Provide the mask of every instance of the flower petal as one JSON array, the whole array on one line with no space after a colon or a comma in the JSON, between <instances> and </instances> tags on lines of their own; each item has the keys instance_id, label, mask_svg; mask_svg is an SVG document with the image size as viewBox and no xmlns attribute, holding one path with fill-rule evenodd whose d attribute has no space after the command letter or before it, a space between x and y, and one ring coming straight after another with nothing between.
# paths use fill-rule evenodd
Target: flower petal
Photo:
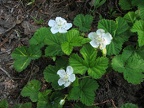
<instances>
[{"instance_id":1,"label":"flower petal","mask_svg":"<svg viewBox=\"0 0 144 108\"><path fill-rule=\"evenodd\" d=\"M105 42L104 44L107 45L111 43L112 37L110 33L105 33L101 36L104 38Z\"/></svg>"},{"instance_id":2,"label":"flower petal","mask_svg":"<svg viewBox=\"0 0 144 108\"><path fill-rule=\"evenodd\" d=\"M66 21L64 18L60 17L56 17L55 21L56 19L56 22L63 21L61 22Z\"/></svg>"},{"instance_id":3,"label":"flower petal","mask_svg":"<svg viewBox=\"0 0 144 108\"><path fill-rule=\"evenodd\" d=\"M64 80L60 78L58 81L58 84L61 86L66 83L65 82Z\"/></svg>"},{"instance_id":4,"label":"flower petal","mask_svg":"<svg viewBox=\"0 0 144 108\"><path fill-rule=\"evenodd\" d=\"M101 34L106 32L102 29L98 29L96 32L97 35L103 35Z\"/></svg>"},{"instance_id":5,"label":"flower petal","mask_svg":"<svg viewBox=\"0 0 144 108\"><path fill-rule=\"evenodd\" d=\"M98 48L99 44L99 42L97 42L94 40L93 39L90 43L92 47L97 48Z\"/></svg>"},{"instance_id":6,"label":"flower petal","mask_svg":"<svg viewBox=\"0 0 144 108\"><path fill-rule=\"evenodd\" d=\"M55 25L57 23L53 20L49 20L48 25L51 27Z\"/></svg>"},{"instance_id":7,"label":"flower petal","mask_svg":"<svg viewBox=\"0 0 144 108\"><path fill-rule=\"evenodd\" d=\"M64 28L67 30L71 28L72 27L72 23L67 23Z\"/></svg>"},{"instance_id":8,"label":"flower petal","mask_svg":"<svg viewBox=\"0 0 144 108\"><path fill-rule=\"evenodd\" d=\"M63 28L59 28L58 32L59 30L59 33L66 33L68 31Z\"/></svg>"},{"instance_id":9,"label":"flower petal","mask_svg":"<svg viewBox=\"0 0 144 108\"><path fill-rule=\"evenodd\" d=\"M64 69L61 69L57 71L57 74L62 78L64 78L66 75L66 73Z\"/></svg>"},{"instance_id":10,"label":"flower petal","mask_svg":"<svg viewBox=\"0 0 144 108\"><path fill-rule=\"evenodd\" d=\"M57 33L58 31L58 29L54 27L53 27L50 29L53 34Z\"/></svg>"},{"instance_id":11,"label":"flower petal","mask_svg":"<svg viewBox=\"0 0 144 108\"><path fill-rule=\"evenodd\" d=\"M69 81L72 82L74 82L76 78L75 75L76 74L71 74L69 77Z\"/></svg>"},{"instance_id":12,"label":"flower petal","mask_svg":"<svg viewBox=\"0 0 144 108\"><path fill-rule=\"evenodd\" d=\"M67 66L66 71L67 74L70 75L73 73L73 68L71 66Z\"/></svg>"},{"instance_id":13,"label":"flower petal","mask_svg":"<svg viewBox=\"0 0 144 108\"><path fill-rule=\"evenodd\" d=\"M88 39L89 37L91 40L95 39L93 38L97 36L96 32L90 32L88 35Z\"/></svg>"},{"instance_id":14,"label":"flower petal","mask_svg":"<svg viewBox=\"0 0 144 108\"><path fill-rule=\"evenodd\" d=\"M65 82L64 86L67 87L72 83L70 82Z\"/></svg>"}]
</instances>

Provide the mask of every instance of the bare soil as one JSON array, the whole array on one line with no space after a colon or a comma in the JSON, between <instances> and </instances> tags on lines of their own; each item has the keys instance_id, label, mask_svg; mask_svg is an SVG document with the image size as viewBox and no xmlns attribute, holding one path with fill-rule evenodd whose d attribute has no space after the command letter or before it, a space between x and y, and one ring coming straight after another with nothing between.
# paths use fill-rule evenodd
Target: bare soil
<instances>
[{"instance_id":1,"label":"bare soil","mask_svg":"<svg viewBox=\"0 0 144 108\"><path fill-rule=\"evenodd\" d=\"M20 73L16 72L13 68L13 61L11 57L11 53L15 48L19 46L28 45L28 41L37 29L43 26L48 26L47 24L48 20L57 16L60 16L66 19L70 22L72 22L75 16L81 13L86 14L90 12L90 8L94 8L90 6L90 0L85 0L85 2L82 0L37 0L33 5L26 5L30 0L0 0L0 100L7 99L11 107L12 106L17 103L24 103L30 100L21 96L20 97L20 92L24 85L30 80L35 78L40 80L43 84L43 88L48 86L43 78L43 73L44 67L51 63L46 58L42 58L36 61L33 61L27 69ZM139 108L144 108L144 82L139 85L133 85L126 82L123 78L122 74L114 72L110 72L103 76L98 82L100 86L98 90L96 95L95 104L101 108L116 107L114 106L120 107L123 103L131 102L139 105ZM98 9L93 13L95 17L92 30L94 30L99 19L99 14L101 14L104 18L113 19L118 16L123 16L124 12L121 11L117 4L118 0L107 0L106 4ZM34 19L40 20L40 19L44 20L40 23L36 22ZM111 7L112 11L108 11Z\"/></svg>"}]
</instances>

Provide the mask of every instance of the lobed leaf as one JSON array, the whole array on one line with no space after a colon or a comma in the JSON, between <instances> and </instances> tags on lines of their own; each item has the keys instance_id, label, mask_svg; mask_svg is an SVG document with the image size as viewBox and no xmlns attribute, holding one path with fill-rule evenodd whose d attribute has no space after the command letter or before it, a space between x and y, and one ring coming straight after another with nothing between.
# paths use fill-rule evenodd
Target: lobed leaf
<instances>
[{"instance_id":1,"label":"lobed leaf","mask_svg":"<svg viewBox=\"0 0 144 108\"><path fill-rule=\"evenodd\" d=\"M57 71L60 69L58 67L49 65L49 66L46 67L43 73L44 75L44 77L47 82L51 82L54 89L58 89L63 88L59 86L58 83L59 76L57 75Z\"/></svg>"},{"instance_id":2,"label":"lobed leaf","mask_svg":"<svg viewBox=\"0 0 144 108\"><path fill-rule=\"evenodd\" d=\"M140 47L144 45L144 21L142 20L138 20L140 21L136 21L133 26L131 30L133 32L137 32L138 36L138 43Z\"/></svg>"},{"instance_id":3,"label":"lobed leaf","mask_svg":"<svg viewBox=\"0 0 144 108\"><path fill-rule=\"evenodd\" d=\"M126 79L129 83L136 84L140 84L144 79L144 74L142 73L144 70L144 61L138 53L133 49L131 47L127 47L127 49L126 47L121 55L119 55L115 56L112 61L112 66L114 70L124 74L124 75L125 81Z\"/></svg>"},{"instance_id":4,"label":"lobed leaf","mask_svg":"<svg viewBox=\"0 0 144 108\"><path fill-rule=\"evenodd\" d=\"M95 80L87 78L85 78L81 80L79 86L76 86L72 88L69 94L69 97L67 97L71 100L79 100L80 98L80 101L84 104L88 106L90 106L94 103L95 95L95 90L98 89L99 85L98 84ZM78 94L80 95L77 95Z\"/></svg>"},{"instance_id":5,"label":"lobed leaf","mask_svg":"<svg viewBox=\"0 0 144 108\"><path fill-rule=\"evenodd\" d=\"M74 68L74 72L76 73L83 74L81 75L85 74L86 71L88 71L88 75L90 75L92 77L97 79L101 77L106 71L106 69L108 65L108 59L106 57L102 57L98 58L96 57L97 55L97 53L95 49L88 44L86 45L84 45L82 49L81 48L80 52L83 57L84 58L82 58L76 54L71 55L70 59L69 60L70 65Z\"/></svg>"},{"instance_id":6,"label":"lobed leaf","mask_svg":"<svg viewBox=\"0 0 144 108\"><path fill-rule=\"evenodd\" d=\"M50 28L42 27L36 31L33 36L29 41L30 45L40 45L40 43L43 47L44 45L44 41L50 34L51 36Z\"/></svg>"},{"instance_id":7,"label":"lobed leaf","mask_svg":"<svg viewBox=\"0 0 144 108\"><path fill-rule=\"evenodd\" d=\"M62 50L65 54L70 55L73 50L74 47L81 46L84 44L89 42L90 40L87 38L85 38L81 36L80 35L79 31L75 29L73 29L69 31L66 33L66 41L61 44L61 46Z\"/></svg>"},{"instance_id":8,"label":"lobed leaf","mask_svg":"<svg viewBox=\"0 0 144 108\"><path fill-rule=\"evenodd\" d=\"M28 82L24 87L21 92L21 95L24 97L30 97L31 101L33 102L37 102L38 100L38 94L41 87L41 85L40 81L36 80L32 80Z\"/></svg>"},{"instance_id":9,"label":"lobed leaf","mask_svg":"<svg viewBox=\"0 0 144 108\"><path fill-rule=\"evenodd\" d=\"M74 22L73 22L75 26L79 27L79 30L83 32L88 32L90 30L93 19L93 16L89 15L85 15L85 16L82 14L77 15L74 19Z\"/></svg>"},{"instance_id":10,"label":"lobed leaf","mask_svg":"<svg viewBox=\"0 0 144 108\"><path fill-rule=\"evenodd\" d=\"M14 60L14 68L19 72L23 71L30 63L32 59L33 60L37 59L41 57L41 53L40 46L33 46L25 47L27 46L23 46L16 48L12 53L12 57Z\"/></svg>"}]
</instances>

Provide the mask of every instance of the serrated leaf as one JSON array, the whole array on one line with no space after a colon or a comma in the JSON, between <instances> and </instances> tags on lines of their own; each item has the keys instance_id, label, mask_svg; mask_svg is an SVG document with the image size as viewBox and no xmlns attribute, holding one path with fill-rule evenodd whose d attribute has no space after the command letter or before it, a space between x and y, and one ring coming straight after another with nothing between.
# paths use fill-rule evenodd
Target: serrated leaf
<instances>
[{"instance_id":1,"label":"serrated leaf","mask_svg":"<svg viewBox=\"0 0 144 108\"><path fill-rule=\"evenodd\" d=\"M73 49L73 48L72 44L71 46L69 42L64 42L61 46L62 50L65 54L70 55Z\"/></svg>"},{"instance_id":2,"label":"serrated leaf","mask_svg":"<svg viewBox=\"0 0 144 108\"><path fill-rule=\"evenodd\" d=\"M124 104L119 108L137 108L139 107L135 104L130 103L126 103Z\"/></svg>"},{"instance_id":3,"label":"serrated leaf","mask_svg":"<svg viewBox=\"0 0 144 108\"><path fill-rule=\"evenodd\" d=\"M127 33L129 29L129 27L127 23L123 18L119 17L115 20L117 21L103 19L98 22L98 27L99 29L103 29L107 32L109 32L112 36L113 38L111 44L106 47L107 49L107 54L110 55L117 54L121 51L123 43L128 40L129 36L129 34Z\"/></svg>"},{"instance_id":4,"label":"serrated leaf","mask_svg":"<svg viewBox=\"0 0 144 108\"><path fill-rule=\"evenodd\" d=\"M0 108L8 108L8 101L5 99L4 99L0 101Z\"/></svg>"},{"instance_id":5,"label":"serrated leaf","mask_svg":"<svg viewBox=\"0 0 144 108\"><path fill-rule=\"evenodd\" d=\"M67 67L68 63L68 58L64 56L60 56L62 57L56 59L56 65L60 70L60 68L64 68Z\"/></svg>"},{"instance_id":6,"label":"serrated leaf","mask_svg":"<svg viewBox=\"0 0 144 108\"><path fill-rule=\"evenodd\" d=\"M63 43L62 43L61 47L63 52L68 55L70 55L74 47L81 46L84 44L89 42L90 40L87 38L83 38L85 37L80 36L80 34L78 30L73 29L69 31L66 33L66 41Z\"/></svg>"},{"instance_id":7,"label":"serrated leaf","mask_svg":"<svg viewBox=\"0 0 144 108\"><path fill-rule=\"evenodd\" d=\"M104 75L106 71L106 69L108 66L107 67L108 63L108 59L104 57L100 57L96 59L95 64L94 66L89 68L88 71L88 75L96 79L98 79L102 77L102 75Z\"/></svg>"},{"instance_id":8,"label":"serrated leaf","mask_svg":"<svg viewBox=\"0 0 144 108\"><path fill-rule=\"evenodd\" d=\"M47 108L49 103L48 98L49 93L50 94L52 90L45 90L47 91L39 92L38 97L37 108Z\"/></svg>"},{"instance_id":9,"label":"serrated leaf","mask_svg":"<svg viewBox=\"0 0 144 108\"><path fill-rule=\"evenodd\" d=\"M23 104L18 104L14 105L14 107L12 108L32 108L32 103L28 102Z\"/></svg>"},{"instance_id":10,"label":"serrated leaf","mask_svg":"<svg viewBox=\"0 0 144 108\"><path fill-rule=\"evenodd\" d=\"M41 85L40 81L36 80L32 80L28 82L24 87L21 92L21 95L24 97L30 97L31 101L33 102L37 102L38 98L38 94L41 87Z\"/></svg>"},{"instance_id":11,"label":"serrated leaf","mask_svg":"<svg viewBox=\"0 0 144 108\"><path fill-rule=\"evenodd\" d=\"M70 65L74 68L74 73L85 74L86 71L88 71L88 75L89 75L94 78L99 79L97 78L101 78L101 77L106 71L106 70L108 63L108 59L104 57L97 58L96 55L97 57L97 53L95 49L88 44L86 45L84 45L82 49L80 51L81 55L82 53L83 58L79 57L77 54L73 54L70 58L69 61Z\"/></svg>"},{"instance_id":12,"label":"serrated leaf","mask_svg":"<svg viewBox=\"0 0 144 108\"><path fill-rule=\"evenodd\" d=\"M69 61L71 66L74 68L74 73L84 74L85 73L87 69L86 64L81 57L78 56L78 54L72 54L70 57Z\"/></svg>"},{"instance_id":13,"label":"serrated leaf","mask_svg":"<svg viewBox=\"0 0 144 108\"><path fill-rule=\"evenodd\" d=\"M132 0L119 0L119 3L118 3L123 10L130 10L132 8L131 1Z\"/></svg>"},{"instance_id":14,"label":"serrated leaf","mask_svg":"<svg viewBox=\"0 0 144 108\"><path fill-rule=\"evenodd\" d=\"M69 94L69 99L72 100L76 100L80 99L80 101L84 104L88 106L90 106L94 103L95 95L95 90L98 89L99 85L98 84L95 80L87 78L83 79L80 81L80 82L79 86L75 87L72 88ZM80 95L77 95L78 94Z\"/></svg>"},{"instance_id":15,"label":"serrated leaf","mask_svg":"<svg viewBox=\"0 0 144 108\"><path fill-rule=\"evenodd\" d=\"M49 65L49 66L46 67L43 73L44 75L45 80L48 82L52 82L52 85L54 89L58 89L63 88L59 86L58 83L59 76L57 75L57 71L60 69L58 67Z\"/></svg>"},{"instance_id":16,"label":"serrated leaf","mask_svg":"<svg viewBox=\"0 0 144 108\"><path fill-rule=\"evenodd\" d=\"M124 17L125 20L129 23L133 24L134 23L136 19L136 15L135 12L128 12Z\"/></svg>"},{"instance_id":17,"label":"serrated leaf","mask_svg":"<svg viewBox=\"0 0 144 108\"><path fill-rule=\"evenodd\" d=\"M144 7L142 6L143 7L139 7L139 11L140 17L143 21L144 19Z\"/></svg>"},{"instance_id":18,"label":"serrated leaf","mask_svg":"<svg viewBox=\"0 0 144 108\"><path fill-rule=\"evenodd\" d=\"M65 42L66 37L65 34L56 33L56 34L49 33L49 36L46 37L44 41L45 44L48 45L59 45L57 46L61 45L61 43ZM50 29L49 32L51 32Z\"/></svg>"},{"instance_id":19,"label":"serrated leaf","mask_svg":"<svg viewBox=\"0 0 144 108\"><path fill-rule=\"evenodd\" d=\"M103 19L98 22L98 27L99 29L103 29L107 32L109 32L114 38L115 34L116 26L118 26L114 23L116 22L112 20L110 20Z\"/></svg>"},{"instance_id":20,"label":"serrated leaf","mask_svg":"<svg viewBox=\"0 0 144 108\"><path fill-rule=\"evenodd\" d=\"M137 32L138 36L138 43L140 47L144 45L144 21L142 20L138 20L140 21L136 21L133 26L131 30L133 32Z\"/></svg>"},{"instance_id":21,"label":"serrated leaf","mask_svg":"<svg viewBox=\"0 0 144 108\"><path fill-rule=\"evenodd\" d=\"M124 19L125 18L119 17L117 18L116 19L116 24L117 26L115 36L119 36L124 33L129 29L129 27L127 23Z\"/></svg>"},{"instance_id":22,"label":"serrated leaf","mask_svg":"<svg viewBox=\"0 0 144 108\"><path fill-rule=\"evenodd\" d=\"M43 47L44 43L44 40L51 34L50 29L51 28L42 27L41 28L37 30L34 34L34 35L29 41L30 45L40 45L40 43Z\"/></svg>"},{"instance_id":23,"label":"serrated leaf","mask_svg":"<svg viewBox=\"0 0 144 108\"><path fill-rule=\"evenodd\" d=\"M74 19L74 22L73 22L75 26L79 27L80 31L84 32L88 32L90 30L93 19L94 18L90 15L85 15L85 16L82 14L77 15Z\"/></svg>"},{"instance_id":24,"label":"serrated leaf","mask_svg":"<svg viewBox=\"0 0 144 108\"><path fill-rule=\"evenodd\" d=\"M36 46L38 47L34 46L25 47L27 46L22 46L17 48L12 52L12 58L15 59L14 62L14 68L19 72L21 72L23 70L30 64L31 60L33 60L37 59L41 57L41 53L40 46Z\"/></svg>"},{"instance_id":25,"label":"serrated leaf","mask_svg":"<svg viewBox=\"0 0 144 108\"><path fill-rule=\"evenodd\" d=\"M39 92L38 95L38 101L47 101L48 99L48 95L53 91L49 89L42 92Z\"/></svg>"},{"instance_id":26,"label":"serrated leaf","mask_svg":"<svg viewBox=\"0 0 144 108\"><path fill-rule=\"evenodd\" d=\"M56 92L53 92L49 98L49 105L46 107L51 108L61 108L63 107L59 104L60 100L64 98L64 94L63 93L59 91L54 91Z\"/></svg>"},{"instance_id":27,"label":"serrated leaf","mask_svg":"<svg viewBox=\"0 0 144 108\"><path fill-rule=\"evenodd\" d=\"M128 47L126 48L125 48L123 53L120 55L115 56L112 61L112 66L114 70L124 74L124 75L125 81L126 79L129 83L136 84L140 84L144 79L144 74L142 73L144 70L144 61L137 53L137 52L132 50L132 49Z\"/></svg>"},{"instance_id":28,"label":"serrated leaf","mask_svg":"<svg viewBox=\"0 0 144 108\"><path fill-rule=\"evenodd\" d=\"M60 45L50 45L46 47L45 52L45 56L47 57L51 57L64 55L64 54L62 50Z\"/></svg>"}]
</instances>

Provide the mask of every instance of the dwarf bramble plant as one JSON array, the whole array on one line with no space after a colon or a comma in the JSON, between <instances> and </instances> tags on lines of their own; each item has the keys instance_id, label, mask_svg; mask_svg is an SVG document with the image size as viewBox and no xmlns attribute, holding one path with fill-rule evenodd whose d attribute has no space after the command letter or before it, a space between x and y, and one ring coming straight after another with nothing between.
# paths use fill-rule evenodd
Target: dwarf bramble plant
<instances>
[{"instance_id":1,"label":"dwarf bramble plant","mask_svg":"<svg viewBox=\"0 0 144 108\"><path fill-rule=\"evenodd\" d=\"M135 12L129 12L122 17L118 17L114 20L104 19L99 20L98 23L97 29L91 32L91 25L93 21L93 16L80 14L75 17L73 23L68 23L65 19L60 17L56 17L55 20L51 19L48 22L49 27L42 27L36 31L32 37L29 41L29 46L21 46L15 49L12 54L12 58L14 59L14 67L16 71L21 72L28 67L31 61L38 59L41 57L45 57L50 59L55 58L54 63L50 64L45 68L43 72L44 78L46 82L52 86L43 90L41 90L42 85L40 81L35 79L28 82L21 91L21 95L24 97L29 97L32 102L36 102L38 108L61 108L67 103L71 103L74 107L89 106L96 108L95 101L96 91L99 87L97 80L101 78L104 75L109 72L107 68L112 68L108 69L123 74L125 80L129 83L136 84L140 84L144 79L144 21L141 14L136 14L139 9ZM129 42L130 37L137 37L138 39L134 43L127 45L126 42ZM120 0L119 4L124 9L131 9L131 7L124 7L123 4L124 0ZM123 108L130 105L135 106L131 104L127 104L120 107ZM133 3L135 0L132 0Z\"/></svg>"}]
</instances>

